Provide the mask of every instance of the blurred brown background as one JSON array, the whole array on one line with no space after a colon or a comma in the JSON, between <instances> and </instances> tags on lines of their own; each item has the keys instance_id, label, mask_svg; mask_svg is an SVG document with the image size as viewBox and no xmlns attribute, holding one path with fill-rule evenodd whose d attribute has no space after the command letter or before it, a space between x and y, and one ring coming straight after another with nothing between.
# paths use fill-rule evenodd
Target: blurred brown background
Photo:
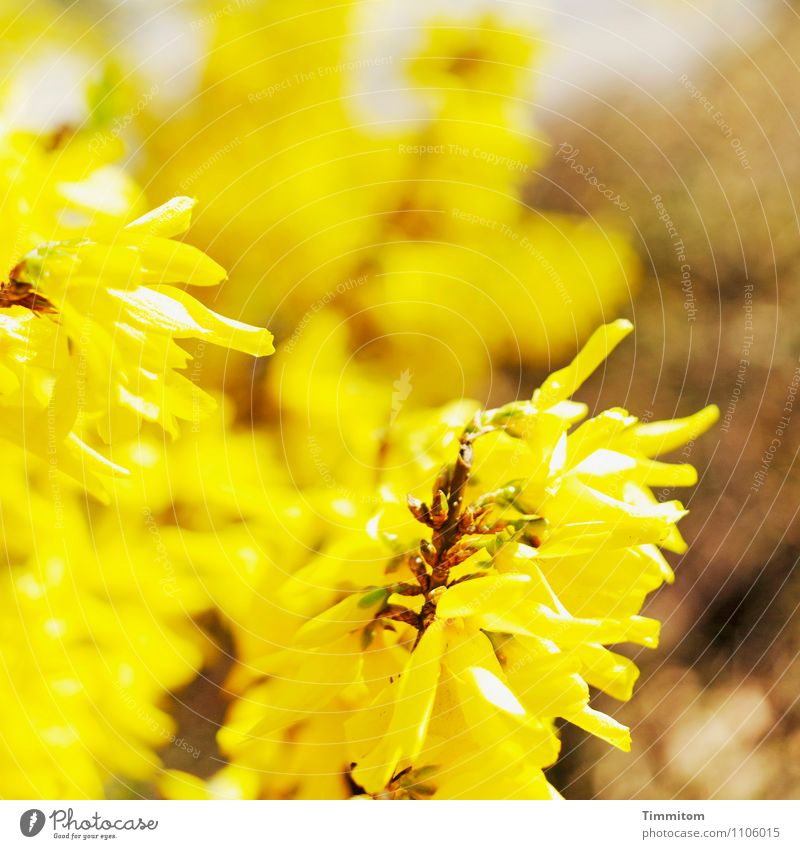
<instances>
[{"instance_id":1,"label":"blurred brown background","mask_svg":"<svg viewBox=\"0 0 800 849\"><path fill-rule=\"evenodd\" d=\"M719 404L722 419L714 431L689 449L702 477L698 489L683 495L692 513L681 526L691 549L677 564L677 583L652 597L648 612L665 620L662 647L655 653L641 651L637 661L643 670L637 697L616 714L635 728L633 756L610 752L573 729L565 729L565 760L558 766L557 783L572 797L629 798L798 798L800 791L799 625L800 487L796 458L800 442L800 220L800 66L800 18L788 6L754 29L746 47L733 41L715 54L672 64L671 80L645 90L631 77L594 95L586 94L564 115L552 110L543 117L556 154L531 191L530 201L543 208L577 210L627 223L647 272L632 316L636 324L636 367L613 358L603 381L597 377L592 390L608 398L626 397L630 409L659 416L684 415L710 401Z\"/></svg>"}]
</instances>

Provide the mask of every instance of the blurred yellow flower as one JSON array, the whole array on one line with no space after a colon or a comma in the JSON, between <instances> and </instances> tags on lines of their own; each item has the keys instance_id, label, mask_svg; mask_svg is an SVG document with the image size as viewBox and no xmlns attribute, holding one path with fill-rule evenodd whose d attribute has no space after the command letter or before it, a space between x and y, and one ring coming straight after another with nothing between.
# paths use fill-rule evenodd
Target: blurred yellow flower
<instances>
[{"instance_id":1,"label":"blurred yellow flower","mask_svg":"<svg viewBox=\"0 0 800 849\"><path fill-rule=\"evenodd\" d=\"M177 419L192 420L210 400L196 385L175 370L187 367L190 357L173 340L195 338L260 357L274 352L271 333L214 313L174 284L209 286L224 280L225 270L199 250L172 238L188 229L193 199L178 197L124 227L108 242L49 242L26 255L15 272L14 285L28 287L36 297L42 297L58 316L59 330L68 338L73 356L84 372L85 397L80 414L97 428L106 442L111 442L116 431L117 437L129 435L140 418L157 423L172 435L177 433ZM131 420L127 430L122 415Z\"/></svg>"},{"instance_id":2,"label":"blurred yellow flower","mask_svg":"<svg viewBox=\"0 0 800 849\"><path fill-rule=\"evenodd\" d=\"M100 798L114 782L151 781L159 762L156 752L175 739L175 720L163 707L164 694L192 681L209 652L208 639L192 618L208 610L231 578L176 555L175 551L207 549L207 537L196 538L193 526L180 528L163 513L177 501L179 489L152 468L168 449L153 433L151 422L175 435L178 419L191 420L199 438L209 433L201 421L215 403L181 373L191 358L173 340L199 339L261 356L273 352L270 333L215 314L178 287L216 284L226 276L222 268L200 251L174 238L188 228L195 200L181 196L144 215L140 188L113 160L121 152L118 138L96 146L94 134L72 128L23 133L10 122L0 90L0 211L4 226L0 249L0 438L5 440L0 516L6 529L0 594L6 614L2 625L3 660L0 696L6 707L0 750L4 765L0 793L3 798ZM173 463L178 478L192 468L192 456L177 456ZM134 473L124 482L116 478L127 470L104 455L117 451ZM107 510L86 503L85 489L115 505ZM201 488L191 498L192 513L202 503ZM239 566L248 557L238 552L230 558ZM110 445L96 451L97 433Z\"/></svg>"},{"instance_id":3,"label":"blurred yellow flower","mask_svg":"<svg viewBox=\"0 0 800 849\"><path fill-rule=\"evenodd\" d=\"M358 0L321 9L311 0L293 4L291 16L281 5L258 0L226 15L222 1L187 5L186 15L212 41L197 94L162 121L157 113L143 116L148 133L143 168L150 183L181 187L204 197L204 209L192 234L234 270L219 303L233 303L245 318L275 326L279 344L289 344L308 316L324 309L348 325L351 348L373 379L407 370L416 375L412 405L446 404L452 387L469 396L480 393L499 368L549 364L570 354L608 312L615 313L629 301L638 277L638 262L624 235L612 224L530 208L525 196L549 150L531 123L533 72L539 53L536 33L498 15L464 13L449 17L433 12L410 29L407 47L373 45L373 29L363 20L371 5ZM379 111L380 101L400 92L411 102L408 117L400 121ZM237 386L237 370L227 376L231 389Z\"/></svg>"}]
</instances>

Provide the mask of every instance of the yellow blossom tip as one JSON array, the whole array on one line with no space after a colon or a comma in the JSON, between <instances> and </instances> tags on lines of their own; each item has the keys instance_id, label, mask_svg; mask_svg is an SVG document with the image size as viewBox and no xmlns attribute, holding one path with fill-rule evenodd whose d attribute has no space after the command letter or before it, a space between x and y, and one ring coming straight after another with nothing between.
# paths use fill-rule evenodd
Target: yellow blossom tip
<instances>
[{"instance_id":1,"label":"yellow blossom tip","mask_svg":"<svg viewBox=\"0 0 800 849\"><path fill-rule=\"evenodd\" d=\"M179 235L189 229L191 222L192 212L197 200L186 196L177 196L125 226L125 232L168 238Z\"/></svg>"},{"instance_id":2,"label":"yellow blossom tip","mask_svg":"<svg viewBox=\"0 0 800 849\"><path fill-rule=\"evenodd\" d=\"M547 409L569 398L601 364L617 346L633 329L632 323L626 319L619 319L597 329L590 337L581 350L569 365L551 374L534 394L533 401L539 409Z\"/></svg>"}]
</instances>

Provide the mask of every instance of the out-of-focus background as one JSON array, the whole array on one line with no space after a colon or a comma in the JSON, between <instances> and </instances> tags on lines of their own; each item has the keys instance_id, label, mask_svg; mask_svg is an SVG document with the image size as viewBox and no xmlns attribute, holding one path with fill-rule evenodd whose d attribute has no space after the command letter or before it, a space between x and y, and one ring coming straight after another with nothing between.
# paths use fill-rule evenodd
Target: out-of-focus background
<instances>
[{"instance_id":1,"label":"out-of-focus background","mask_svg":"<svg viewBox=\"0 0 800 849\"><path fill-rule=\"evenodd\" d=\"M659 495L683 498L691 511L682 528L691 548L676 564L677 582L651 597L646 612L665 621L661 648L635 657L644 674L629 705L603 705L633 729L634 753L613 752L572 727L564 728L564 755L550 777L565 796L592 798L797 798L800 794L800 621L800 477L796 466L800 439L800 12L794 3L763 0L605 0L530 2L380 0L364 3L193 0L64 1L20 6L3 24L23 33L25 49L0 59L4 75L16 82L5 94L5 113L36 128L81 121L87 72L107 87L100 101L117 110L110 137L98 135L97 146L123 139L131 166L154 203L176 194L197 195L202 207L189 237L232 271L216 306L275 331L278 355L264 366L204 352L205 378L225 383L246 419L275 420L277 386L296 378L290 354L315 332L322 352L338 344L336 362L385 385L386 403L440 403L465 395L496 403L530 391L550 368L563 363L597 323L625 314L636 322L635 341L582 391L593 408L621 405L646 419L685 415L713 401L722 409L719 425L682 454L701 471L697 490ZM219 692L225 669L212 669L174 701L182 733L207 753L225 707ZM345 433L341 456L315 456L303 440L283 457L297 481L329 472L356 452ZM167 765L212 773L177 747L164 754ZM485 65L469 99L450 95L469 89L474 60ZM314 414L287 419L292 428L321 428Z\"/></svg>"},{"instance_id":2,"label":"out-of-focus background","mask_svg":"<svg viewBox=\"0 0 800 849\"><path fill-rule=\"evenodd\" d=\"M677 22L671 29L686 49L665 60L650 82L630 67L601 90L587 85L566 112L555 109L545 119L546 132L562 154L551 160L531 199L545 208L601 211L608 203L572 163L587 167L625 200L635 246L646 268L640 297L634 302L639 366L632 372L614 363L616 386L628 388L637 408L653 407L660 416L676 403L692 406L712 397L722 412L714 438L693 445L690 460L706 471L690 499L686 530L692 546L679 565L677 585L651 599L650 609L665 620L665 641L657 658L641 656L644 673L639 697L621 712L634 726L639 745L630 760L600 751L576 737L568 769L579 794L607 798L797 798L800 791L798 706L799 590L798 555L800 484L796 457L800 445L797 394L800 360L798 324L798 187L796 147L799 117L797 49L800 24L793 4L732 3L707 9L710 40ZM723 19L741 14L734 32ZM638 44L644 55L650 52L650 39Z\"/></svg>"}]
</instances>

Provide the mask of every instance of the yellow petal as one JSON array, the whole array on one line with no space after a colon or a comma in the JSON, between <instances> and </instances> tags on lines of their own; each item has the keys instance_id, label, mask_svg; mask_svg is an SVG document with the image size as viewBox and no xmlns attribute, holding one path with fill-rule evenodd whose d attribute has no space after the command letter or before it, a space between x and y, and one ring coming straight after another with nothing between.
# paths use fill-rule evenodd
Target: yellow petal
<instances>
[{"instance_id":1,"label":"yellow petal","mask_svg":"<svg viewBox=\"0 0 800 849\"><path fill-rule=\"evenodd\" d=\"M549 765L558 757L559 743L551 724L528 714L524 706L503 679L503 675L494 653L484 650L489 641L484 635L476 632L451 638L446 661L447 668L453 674L459 698L459 704L479 750L484 752L486 757L513 760L524 754L530 765L536 767Z\"/></svg>"},{"instance_id":2,"label":"yellow petal","mask_svg":"<svg viewBox=\"0 0 800 849\"><path fill-rule=\"evenodd\" d=\"M564 653L554 649L540 654L537 650L542 642L529 637L512 637L503 644L506 675L511 688L530 713L544 717L565 716L566 712L579 709L587 702L589 694L587 685L577 674L581 668L579 659L574 652Z\"/></svg>"},{"instance_id":3,"label":"yellow petal","mask_svg":"<svg viewBox=\"0 0 800 849\"><path fill-rule=\"evenodd\" d=\"M196 286L215 286L227 277L226 270L202 251L187 243L161 238L152 238L144 241L140 247L142 276L140 282L146 285L157 284L183 283Z\"/></svg>"},{"instance_id":4,"label":"yellow petal","mask_svg":"<svg viewBox=\"0 0 800 849\"><path fill-rule=\"evenodd\" d=\"M573 472L586 478L598 478L597 486L603 487L603 477L633 480L643 486L656 487L689 487L697 484L697 471L689 464L678 464L664 463L644 457L636 457L628 454L601 448L593 452L573 468Z\"/></svg>"},{"instance_id":5,"label":"yellow petal","mask_svg":"<svg viewBox=\"0 0 800 849\"><path fill-rule=\"evenodd\" d=\"M602 739L625 752L629 752L631 748L631 737L629 728L618 722L608 715L586 706L579 711L566 715L566 719L589 733Z\"/></svg>"},{"instance_id":6,"label":"yellow petal","mask_svg":"<svg viewBox=\"0 0 800 849\"><path fill-rule=\"evenodd\" d=\"M590 685L595 687L622 701L627 701L631 697L634 685L640 674L635 664L627 658L609 650L598 644L585 644L577 647L576 652L583 665L582 675Z\"/></svg>"},{"instance_id":7,"label":"yellow petal","mask_svg":"<svg viewBox=\"0 0 800 849\"><path fill-rule=\"evenodd\" d=\"M353 779L370 793L380 793L390 781L400 760L413 761L423 746L436 694L441 668L441 658L444 647L443 629L439 623L434 623L427 630L412 654L399 686L393 714L387 732L370 754L353 769Z\"/></svg>"},{"instance_id":8,"label":"yellow petal","mask_svg":"<svg viewBox=\"0 0 800 849\"><path fill-rule=\"evenodd\" d=\"M323 709L348 687L358 680L362 660L358 638L348 636L327 647L325 652L305 652L295 651L288 653L297 659L295 664L284 670L281 677L274 677L267 682L265 689L266 698L259 716L246 741L249 746L280 739L287 729L304 716Z\"/></svg>"},{"instance_id":9,"label":"yellow petal","mask_svg":"<svg viewBox=\"0 0 800 849\"><path fill-rule=\"evenodd\" d=\"M326 645L353 631L361 629L372 621L375 611L386 601L386 594L379 592L359 593L349 595L345 599L311 619L298 629L293 641L298 648L309 648Z\"/></svg>"},{"instance_id":10,"label":"yellow petal","mask_svg":"<svg viewBox=\"0 0 800 849\"><path fill-rule=\"evenodd\" d=\"M549 785L541 769L531 767L525 761L524 756L516 760L507 761L503 764L489 761L484 757L477 756L468 769L456 768L449 771L441 780L434 796L435 800L491 800L495 799L510 800L546 800L558 797L557 791Z\"/></svg>"},{"instance_id":11,"label":"yellow petal","mask_svg":"<svg viewBox=\"0 0 800 849\"><path fill-rule=\"evenodd\" d=\"M613 408L603 412L582 424L568 436L568 449L569 461L571 466L577 465L599 448L608 447L614 437L624 432L636 423L637 419L621 408Z\"/></svg>"},{"instance_id":12,"label":"yellow petal","mask_svg":"<svg viewBox=\"0 0 800 849\"><path fill-rule=\"evenodd\" d=\"M557 612L540 600L545 591L541 583L526 575L501 575L481 578L455 585L443 594L437 605L437 615L442 619L466 617L476 626L495 632L545 637L562 646L573 646L585 642L597 642L606 644L629 641L654 648L658 643L659 624L657 620L636 616L619 619L580 619L563 612Z\"/></svg>"},{"instance_id":13,"label":"yellow petal","mask_svg":"<svg viewBox=\"0 0 800 849\"><path fill-rule=\"evenodd\" d=\"M158 790L163 798L173 800L211 800L211 794L204 780L181 770L167 770L161 774L158 780Z\"/></svg>"},{"instance_id":14,"label":"yellow petal","mask_svg":"<svg viewBox=\"0 0 800 849\"><path fill-rule=\"evenodd\" d=\"M602 326L595 331L570 365L550 375L544 382L534 395L533 402L542 410L570 397L610 354L614 349L633 329L633 325L627 320L619 319L612 323Z\"/></svg>"},{"instance_id":15,"label":"yellow petal","mask_svg":"<svg viewBox=\"0 0 800 849\"><path fill-rule=\"evenodd\" d=\"M59 194L73 205L89 213L102 213L117 218L128 214L140 191L135 182L121 170L114 166L104 166L95 170L78 182L60 182L58 186Z\"/></svg>"},{"instance_id":16,"label":"yellow petal","mask_svg":"<svg viewBox=\"0 0 800 849\"><path fill-rule=\"evenodd\" d=\"M437 615L439 619L455 619L489 614L499 615L520 605L551 602L551 597L543 586L530 575L508 573L497 575L490 575L462 582L451 587L444 592L437 603Z\"/></svg>"},{"instance_id":17,"label":"yellow petal","mask_svg":"<svg viewBox=\"0 0 800 849\"><path fill-rule=\"evenodd\" d=\"M710 405L694 414L685 418L640 424L633 429L632 433L626 434L622 438L627 446L649 457L654 457L674 450L696 439L716 422L719 416L719 409L714 405Z\"/></svg>"},{"instance_id":18,"label":"yellow petal","mask_svg":"<svg viewBox=\"0 0 800 849\"><path fill-rule=\"evenodd\" d=\"M273 353L272 336L267 330L257 328L217 314L210 310L184 291L168 286L154 286L125 290L108 289L108 294L123 303L128 320L144 328L155 329L175 338L201 338L222 346L245 352L255 356L261 356Z\"/></svg>"},{"instance_id":19,"label":"yellow petal","mask_svg":"<svg viewBox=\"0 0 800 849\"><path fill-rule=\"evenodd\" d=\"M648 497L641 486L632 481L624 482L622 489L622 500L610 496L587 484L574 475L569 475L543 506L543 511L552 524L552 533L537 550L538 557L574 555L584 552L593 552L604 546L619 548L647 544L666 545L673 537L674 526L686 513L679 501L660 502Z\"/></svg>"},{"instance_id":20,"label":"yellow petal","mask_svg":"<svg viewBox=\"0 0 800 849\"><path fill-rule=\"evenodd\" d=\"M146 236L157 236L167 238L179 235L187 230L191 223L192 210L196 203L195 198L180 196L174 198L130 223L125 228L126 232Z\"/></svg>"}]
</instances>

